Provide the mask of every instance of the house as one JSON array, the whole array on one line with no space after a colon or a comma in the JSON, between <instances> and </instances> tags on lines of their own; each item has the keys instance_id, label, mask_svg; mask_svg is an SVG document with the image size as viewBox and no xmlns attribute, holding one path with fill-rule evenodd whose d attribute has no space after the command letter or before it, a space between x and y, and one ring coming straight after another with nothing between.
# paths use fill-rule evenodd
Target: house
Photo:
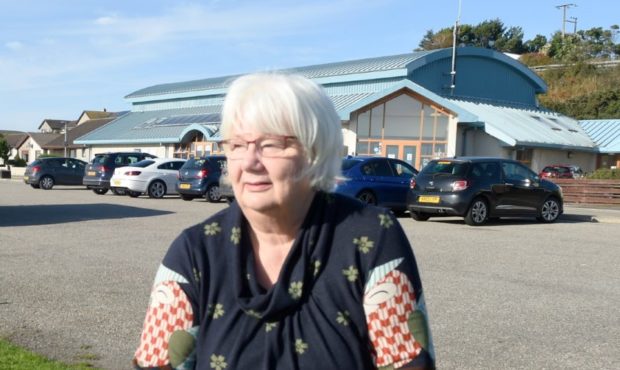
<instances>
[{"instance_id":1,"label":"house","mask_svg":"<svg viewBox=\"0 0 620 370\"><path fill-rule=\"evenodd\" d=\"M42 133L62 133L66 130L69 130L73 128L77 125L77 121L60 120L52 119L44 119L38 128L38 131Z\"/></svg>"},{"instance_id":2,"label":"house","mask_svg":"<svg viewBox=\"0 0 620 370\"><path fill-rule=\"evenodd\" d=\"M75 139L99 128L110 122L125 112L109 112L105 111L83 111L77 121L45 119L39 126L40 132L33 132L25 133L26 137L22 142L17 145L15 150L18 155L29 163L33 161L43 154L58 156L67 156L83 160L87 160L92 156L86 147L82 145L78 145L74 143Z\"/></svg>"},{"instance_id":3,"label":"house","mask_svg":"<svg viewBox=\"0 0 620 370\"><path fill-rule=\"evenodd\" d=\"M23 133L15 133L5 134L5 138L7 142L10 149L9 159L14 159L18 152L17 148L21 146L28 137L27 133Z\"/></svg>"},{"instance_id":4,"label":"house","mask_svg":"<svg viewBox=\"0 0 620 370\"><path fill-rule=\"evenodd\" d=\"M579 123L585 131L597 145L598 149L597 162L596 168L620 168L620 119L601 119L597 120L580 120Z\"/></svg>"},{"instance_id":5,"label":"house","mask_svg":"<svg viewBox=\"0 0 620 370\"><path fill-rule=\"evenodd\" d=\"M596 164L597 146L574 119L540 107L536 96L548 90L543 80L523 64L497 51L481 48L463 47L456 49L454 60L452 49L443 49L294 68L282 71L303 75L322 85L334 104L341 119L346 154L368 154L401 158L419 169L434 157L464 155L485 155L518 159L538 172L548 163L564 162L568 159L586 170L593 170ZM92 149L91 154L117 150L136 150L167 157L188 157L220 152L219 124L221 107L228 85L237 76L225 76L191 81L170 83L146 87L124 97L132 104L131 112L90 133L79 138L74 142Z\"/></svg>"}]
</instances>

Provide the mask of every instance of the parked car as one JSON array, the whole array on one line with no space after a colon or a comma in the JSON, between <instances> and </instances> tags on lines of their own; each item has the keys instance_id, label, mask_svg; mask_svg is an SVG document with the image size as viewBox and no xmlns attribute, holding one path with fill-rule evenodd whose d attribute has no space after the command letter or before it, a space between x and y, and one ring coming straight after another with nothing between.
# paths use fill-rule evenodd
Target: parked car
<instances>
[{"instance_id":1,"label":"parked car","mask_svg":"<svg viewBox=\"0 0 620 370\"><path fill-rule=\"evenodd\" d=\"M221 200L220 189L220 178L223 172L226 168L226 157L221 155L213 155L200 158L190 158L180 170L177 185L177 190L183 200L190 201L198 197L203 197L210 202L218 202Z\"/></svg>"},{"instance_id":2,"label":"parked car","mask_svg":"<svg viewBox=\"0 0 620 370\"><path fill-rule=\"evenodd\" d=\"M356 198L363 202L390 208L396 211L405 211L407 194L409 189L410 179L415 177L419 173L413 166L399 159L380 157L369 157L360 156L344 158L342 165L342 173L346 179L337 185L335 192Z\"/></svg>"},{"instance_id":3,"label":"parked car","mask_svg":"<svg viewBox=\"0 0 620 370\"><path fill-rule=\"evenodd\" d=\"M224 174L220 177L219 184L219 189L221 198L226 200L226 202L230 204L230 203L234 201L235 198L233 190L232 185L226 178L225 174Z\"/></svg>"},{"instance_id":4,"label":"parked car","mask_svg":"<svg viewBox=\"0 0 620 370\"><path fill-rule=\"evenodd\" d=\"M463 216L466 223L473 226L482 225L490 218L532 216L543 222L554 222L563 213L563 200L561 188L550 181L542 179L522 163L512 160L497 158L464 157L446 159L432 160L423 168L416 178L412 179L407 201L407 206L413 219L419 221L426 221L429 217L442 216Z\"/></svg>"},{"instance_id":5,"label":"parked car","mask_svg":"<svg viewBox=\"0 0 620 370\"><path fill-rule=\"evenodd\" d=\"M110 188L110 180L116 168L122 167L134 164L145 159L156 158L156 156L147 153L137 152L108 152L110 153L97 154L87 166L83 176L83 184L96 193L101 195L106 193ZM124 194L122 191L114 190L115 194L119 195Z\"/></svg>"},{"instance_id":6,"label":"parked car","mask_svg":"<svg viewBox=\"0 0 620 370\"><path fill-rule=\"evenodd\" d=\"M179 169L183 166L186 161L185 159L163 158L152 158L145 159L129 166L116 168L110 182L112 190L121 190L132 197L137 197L146 192L150 198L161 198L167 194L176 194L176 184Z\"/></svg>"},{"instance_id":7,"label":"parked car","mask_svg":"<svg viewBox=\"0 0 620 370\"><path fill-rule=\"evenodd\" d=\"M539 176L542 178L567 178L571 179L580 178L584 176L582 169L578 166L574 165L560 164L558 165L550 165L546 166L540 171Z\"/></svg>"},{"instance_id":8,"label":"parked car","mask_svg":"<svg viewBox=\"0 0 620 370\"><path fill-rule=\"evenodd\" d=\"M54 185L82 185L82 179L87 162L78 159L62 157L51 157L49 158L42 158L36 160L26 167L23 179L26 184L30 184L34 188L40 188L46 190L52 189Z\"/></svg>"}]
</instances>

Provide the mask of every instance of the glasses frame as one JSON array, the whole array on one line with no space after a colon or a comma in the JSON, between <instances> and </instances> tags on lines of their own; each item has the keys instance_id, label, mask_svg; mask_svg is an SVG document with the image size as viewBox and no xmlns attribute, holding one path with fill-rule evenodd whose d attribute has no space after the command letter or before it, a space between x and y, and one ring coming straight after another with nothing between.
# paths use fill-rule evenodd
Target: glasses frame
<instances>
[{"instance_id":1,"label":"glasses frame","mask_svg":"<svg viewBox=\"0 0 620 370\"><path fill-rule=\"evenodd\" d=\"M226 148L232 139L222 140L220 144L224 150L224 152L228 158L233 160L237 159L241 159L246 156L249 150L249 145L254 143L254 151L262 158L277 158L286 157L286 155L278 155L274 156L270 155L265 156L262 151L260 143L264 140L273 139L279 139L283 140L284 144L283 151L290 147L288 144L288 140L298 140L296 136L282 135L270 135L266 136L260 137L254 140L234 139L241 141L245 143L245 148L239 156L232 155L232 151Z\"/></svg>"}]
</instances>

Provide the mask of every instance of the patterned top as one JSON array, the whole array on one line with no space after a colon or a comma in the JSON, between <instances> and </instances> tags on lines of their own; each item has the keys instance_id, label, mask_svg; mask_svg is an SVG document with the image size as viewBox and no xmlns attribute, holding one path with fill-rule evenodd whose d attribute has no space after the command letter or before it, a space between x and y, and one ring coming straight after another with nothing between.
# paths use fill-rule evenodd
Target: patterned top
<instances>
[{"instance_id":1,"label":"patterned top","mask_svg":"<svg viewBox=\"0 0 620 370\"><path fill-rule=\"evenodd\" d=\"M434 368L434 355L421 284L412 249L399 223L389 211L338 195L318 192L314 200L274 285L266 290L256 280L255 259L247 229L247 222L236 203L199 224L184 231L172 244L157 273L139 347L134 358L135 368L222 369L395 369L406 365L418 368Z\"/></svg>"}]
</instances>

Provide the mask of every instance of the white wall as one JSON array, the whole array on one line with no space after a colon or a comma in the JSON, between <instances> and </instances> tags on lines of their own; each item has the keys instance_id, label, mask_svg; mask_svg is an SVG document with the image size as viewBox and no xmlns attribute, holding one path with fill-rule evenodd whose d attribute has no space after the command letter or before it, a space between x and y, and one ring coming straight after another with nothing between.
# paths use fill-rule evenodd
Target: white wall
<instances>
[{"instance_id":1,"label":"white wall","mask_svg":"<svg viewBox=\"0 0 620 370\"><path fill-rule=\"evenodd\" d=\"M511 158L511 148L504 147L502 142L488 134L482 129L465 129L459 126L456 135L456 150L455 154L458 156L485 156L494 157ZM465 137L463 137L463 132L465 132ZM463 152L463 147L466 150Z\"/></svg>"}]
</instances>

